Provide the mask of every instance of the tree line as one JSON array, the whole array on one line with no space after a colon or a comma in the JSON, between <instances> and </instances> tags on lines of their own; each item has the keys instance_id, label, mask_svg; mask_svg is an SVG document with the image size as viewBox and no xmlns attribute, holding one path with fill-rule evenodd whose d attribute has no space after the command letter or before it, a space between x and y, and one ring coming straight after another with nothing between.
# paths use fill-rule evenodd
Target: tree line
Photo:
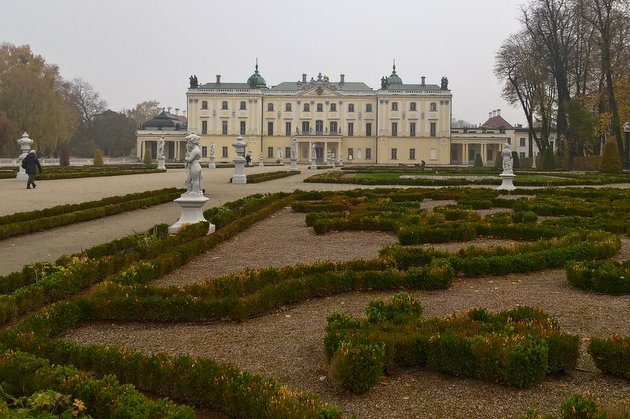
<instances>
[{"instance_id":1,"label":"tree line","mask_svg":"<svg viewBox=\"0 0 630 419\"><path fill-rule=\"evenodd\" d=\"M531 0L521 8L520 29L503 42L496 56L494 73L503 83L502 95L508 102L521 108L527 120L530 135L541 154L549 145L549 138L552 128L556 130L559 154L569 158L570 166L574 157L600 154L602 144L609 139L614 142L623 161L627 164L630 150L623 137L623 123L630 120L630 0Z\"/></svg>"},{"instance_id":2,"label":"tree line","mask_svg":"<svg viewBox=\"0 0 630 419\"><path fill-rule=\"evenodd\" d=\"M106 156L126 156L135 148L136 138L135 132L141 125L160 111L159 101L151 100L139 103L132 109L117 112L108 109L107 103L89 83L79 78L68 81L61 78L58 66L47 63L41 55L34 54L28 45L18 46L4 42L0 46L0 157L15 157L20 154L17 140L25 130L35 142L34 146L39 154L47 157L60 155L64 150L75 156L91 157L98 147Z\"/></svg>"}]
</instances>

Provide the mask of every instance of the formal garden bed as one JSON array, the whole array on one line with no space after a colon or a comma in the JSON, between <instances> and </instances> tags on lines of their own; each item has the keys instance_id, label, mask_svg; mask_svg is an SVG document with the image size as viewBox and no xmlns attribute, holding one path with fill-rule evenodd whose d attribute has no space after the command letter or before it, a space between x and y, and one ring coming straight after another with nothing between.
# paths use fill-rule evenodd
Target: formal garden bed
<instances>
[{"instance_id":1,"label":"formal garden bed","mask_svg":"<svg viewBox=\"0 0 630 419\"><path fill-rule=\"evenodd\" d=\"M77 204L68 204L32 211L11 214L0 217L0 239L32 233L71 224L95 219L137 209L172 201L186 190L178 188L166 188L158 190L154 190L104 198L99 200L85 202Z\"/></svg>"},{"instance_id":2,"label":"formal garden bed","mask_svg":"<svg viewBox=\"0 0 630 419\"><path fill-rule=\"evenodd\" d=\"M259 183L272 180L286 177L300 174L301 172L296 170L292 171L277 171L252 174L247 175L247 183ZM232 182L232 178L230 178L230 182Z\"/></svg>"},{"instance_id":3,"label":"formal garden bed","mask_svg":"<svg viewBox=\"0 0 630 419\"><path fill-rule=\"evenodd\" d=\"M129 175L155 173L163 173L163 170L158 170L156 164L146 165L137 165L114 165L92 166L44 166L42 172L36 175L37 180L49 180L66 179L90 177L111 176ZM18 169L12 170L4 170L0 171L0 179L7 178L15 178Z\"/></svg>"},{"instance_id":4,"label":"formal garden bed","mask_svg":"<svg viewBox=\"0 0 630 419\"><path fill-rule=\"evenodd\" d=\"M501 185L501 180L498 176L498 172L480 169L476 170L425 170L402 168L394 168L390 170L381 168L377 170L365 169L334 171L313 175L307 178L303 182L314 183L333 183L367 185L396 185L419 186L454 186L477 185ZM630 182L630 174L602 174L598 173L578 174L567 172L538 173L534 172L516 172L517 176L514 181L514 186L567 186L590 185L621 184Z\"/></svg>"},{"instance_id":5,"label":"formal garden bed","mask_svg":"<svg viewBox=\"0 0 630 419\"><path fill-rule=\"evenodd\" d=\"M215 234L203 236L204 226L192 226L176 236L165 236L163 227L91 249L48 266L25 267L22 272L4 277L4 319L15 324L0 335L3 349L25 351L57 365L72 365L97 377L108 373L152 396L168 397L180 403L233 416L337 417L343 412L363 417L408 416L519 416L532 406L544 413L559 413L561 403L574 393L592 392L605 407L628 404L627 370L629 325L627 321L628 296L586 292L570 284L563 266L570 260L586 262L613 257L628 260L629 193L623 190L547 189L510 197L488 189L395 190L379 189L367 191L313 192L253 196L206 211L206 217L218 227ZM412 321L436 322L435 318L476 308L473 320L491 322L497 312L514 309L519 304L536 308L525 314L548 320L536 338L514 321L493 331L515 341L528 341L537 349L497 352L491 344L484 359L521 359L539 359L517 374L516 387L532 387L519 390L493 382L513 383L490 372L447 375L436 372L451 361L434 350L430 369L397 356L382 359L385 373L362 396L342 392L336 369L325 361L326 316L336 311L359 317L373 299L387 300L403 289L421 304L424 313ZM449 342L466 353L478 339L464 336ZM26 396L55 386L44 383L43 388L27 388L12 396ZM565 342L564 361L548 356L559 348L557 342ZM370 333L371 345L380 350L379 333ZM374 310L395 326L406 322L391 321L387 310ZM550 332L568 336L550 343ZM255 244L270 250L260 257ZM33 280L32 270L44 273ZM64 395L75 391L54 388ZM39 291L47 279L49 290ZM169 404L169 409L187 409Z\"/></svg>"}]
</instances>

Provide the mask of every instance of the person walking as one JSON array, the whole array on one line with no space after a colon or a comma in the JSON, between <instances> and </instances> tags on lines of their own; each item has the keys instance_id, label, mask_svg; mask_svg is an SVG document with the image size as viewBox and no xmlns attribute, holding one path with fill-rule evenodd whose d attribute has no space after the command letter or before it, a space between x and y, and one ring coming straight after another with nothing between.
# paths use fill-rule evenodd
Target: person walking
<instances>
[{"instance_id":1,"label":"person walking","mask_svg":"<svg viewBox=\"0 0 630 419\"><path fill-rule=\"evenodd\" d=\"M36 185L34 181L37 168L41 174L42 168L36 155L35 150L30 150L26 157L22 160L22 169L23 167L28 175L27 189L31 189L31 184L35 189Z\"/></svg>"}]
</instances>

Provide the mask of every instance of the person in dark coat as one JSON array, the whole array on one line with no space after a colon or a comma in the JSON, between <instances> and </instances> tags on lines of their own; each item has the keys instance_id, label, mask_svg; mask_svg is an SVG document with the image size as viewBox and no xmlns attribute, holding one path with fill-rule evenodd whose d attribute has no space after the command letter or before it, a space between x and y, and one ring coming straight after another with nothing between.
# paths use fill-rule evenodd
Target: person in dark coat
<instances>
[{"instance_id":1,"label":"person in dark coat","mask_svg":"<svg viewBox=\"0 0 630 419\"><path fill-rule=\"evenodd\" d=\"M27 189L31 189L31 184L35 189L36 185L34 181L37 168L41 174L42 168L36 155L35 150L30 150L26 157L22 160L22 166L25 170L28 175Z\"/></svg>"}]
</instances>

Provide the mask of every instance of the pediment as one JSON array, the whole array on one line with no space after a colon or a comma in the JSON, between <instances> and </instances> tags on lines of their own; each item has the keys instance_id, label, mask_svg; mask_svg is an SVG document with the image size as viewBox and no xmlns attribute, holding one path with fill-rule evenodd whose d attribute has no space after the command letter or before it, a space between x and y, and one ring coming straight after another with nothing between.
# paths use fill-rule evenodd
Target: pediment
<instances>
[{"instance_id":1,"label":"pediment","mask_svg":"<svg viewBox=\"0 0 630 419\"><path fill-rule=\"evenodd\" d=\"M334 98L341 97L341 94L337 91L336 91L329 87L321 85L316 85L307 88L297 94L298 97L302 97L306 96L311 97L331 98L332 97Z\"/></svg>"}]
</instances>

